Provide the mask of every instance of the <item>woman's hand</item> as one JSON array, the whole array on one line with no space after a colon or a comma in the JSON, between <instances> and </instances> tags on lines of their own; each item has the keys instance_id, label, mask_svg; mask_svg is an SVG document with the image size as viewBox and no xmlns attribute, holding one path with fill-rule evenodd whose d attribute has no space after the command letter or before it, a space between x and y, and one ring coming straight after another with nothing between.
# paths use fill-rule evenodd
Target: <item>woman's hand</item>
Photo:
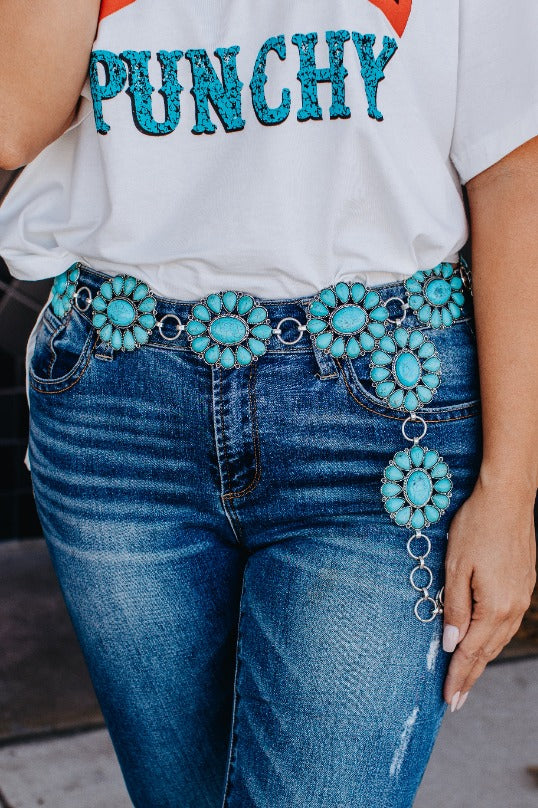
<instances>
[{"instance_id":1,"label":"woman's hand","mask_svg":"<svg viewBox=\"0 0 538 808\"><path fill-rule=\"evenodd\" d=\"M516 486L500 479L489 482L480 474L472 494L456 513L450 526L445 564L444 617L443 649L453 652L444 686L444 697L454 710L462 706L467 694L489 662L496 657L517 631L528 607L536 581L536 543L533 514L534 497L530 497L528 489L519 493Z\"/></svg>"}]
</instances>

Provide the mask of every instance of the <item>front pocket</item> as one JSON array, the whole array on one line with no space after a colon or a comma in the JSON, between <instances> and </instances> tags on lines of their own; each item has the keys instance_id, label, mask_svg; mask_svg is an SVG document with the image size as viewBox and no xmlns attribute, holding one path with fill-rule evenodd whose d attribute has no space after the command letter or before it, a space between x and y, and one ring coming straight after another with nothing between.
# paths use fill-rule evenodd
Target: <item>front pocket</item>
<instances>
[{"instance_id":1,"label":"front pocket","mask_svg":"<svg viewBox=\"0 0 538 808\"><path fill-rule=\"evenodd\" d=\"M51 308L46 308L39 327L36 332L34 349L29 361L28 372L30 386L39 392L60 393L74 386L83 376L89 365L97 339L95 331L90 321L73 307L64 318L60 319L53 312Z\"/></svg>"},{"instance_id":2,"label":"front pocket","mask_svg":"<svg viewBox=\"0 0 538 808\"><path fill-rule=\"evenodd\" d=\"M440 373L440 382L430 402L421 406L416 412L427 421L453 420L478 414L480 407L480 397L477 346L470 318L458 321L448 328L441 329L425 328L408 330L420 330L426 340L434 344L441 364ZM351 396L357 403L388 418L405 419L409 413L401 409L395 409L377 395L375 386L370 377L372 354L368 353L354 359L347 357L339 361L343 382Z\"/></svg>"}]
</instances>

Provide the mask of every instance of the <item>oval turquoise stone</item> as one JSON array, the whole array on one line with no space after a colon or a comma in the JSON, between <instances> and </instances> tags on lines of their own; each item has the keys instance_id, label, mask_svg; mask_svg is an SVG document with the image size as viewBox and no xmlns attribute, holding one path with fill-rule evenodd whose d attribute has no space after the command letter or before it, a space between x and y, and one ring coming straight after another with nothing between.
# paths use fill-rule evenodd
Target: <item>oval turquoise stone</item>
<instances>
[{"instance_id":1,"label":"oval turquoise stone","mask_svg":"<svg viewBox=\"0 0 538 808\"><path fill-rule=\"evenodd\" d=\"M413 388L419 381L421 374L421 367L419 362L415 355L404 350L397 358L395 364L395 373L401 385L407 388Z\"/></svg>"},{"instance_id":2,"label":"oval turquoise stone","mask_svg":"<svg viewBox=\"0 0 538 808\"><path fill-rule=\"evenodd\" d=\"M115 298L107 305L107 314L110 321L113 325L118 326L126 327L132 324L135 320L136 312L134 305L128 300L124 298Z\"/></svg>"},{"instance_id":3,"label":"oval turquoise stone","mask_svg":"<svg viewBox=\"0 0 538 808\"><path fill-rule=\"evenodd\" d=\"M351 334L360 331L366 321L366 314L364 310L361 306L351 304L340 307L332 316L332 325L335 331L341 334Z\"/></svg>"},{"instance_id":4,"label":"oval turquoise stone","mask_svg":"<svg viewBox=\"0 0 538 808\"><path fill-rule=\"evenodd\" d=\"M452 289L450 283L440 277L427 282L425 289L425 293L430 303L437 306L441 306L448 302L452 293Z\"/></svg>"},{"instance_id":5,"label":"oval turquoise stone","mask_svg":"<svg viewBox=\"0 0 538 808\"><path fill-rule=\"evenodd\" d=\"M245 337L247 333L247 327L243 320L236 317L228 316L223 316L215 318L209 327L209 331L211 335L216 341L226 345L236 344L242 341Z\"/></svg>"},{"instance_id":6,"label":"oval turquoise stone","mask_svg":"<svg viewBox=\"0 0 538 808\"><path fill-rule=\"evenodd\" d=\"M430 499L432 492L432 484L429 474L419 469L412 472L407 478L405 484L405 490L406 496L409 502L416 507L420 508L425 506Z\"/></svg>"}]
</instances>

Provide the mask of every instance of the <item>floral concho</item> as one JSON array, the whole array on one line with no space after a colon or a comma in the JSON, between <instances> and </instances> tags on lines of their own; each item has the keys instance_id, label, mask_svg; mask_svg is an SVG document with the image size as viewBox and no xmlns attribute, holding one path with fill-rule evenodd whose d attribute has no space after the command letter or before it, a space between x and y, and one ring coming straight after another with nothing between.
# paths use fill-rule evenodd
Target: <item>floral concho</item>
<instances>
[{"instance_id":1,"label":"floral concho","mask_svg":"<svg viewBox=\"0 0 538 808\"><path fill-rule=\"evenodd\" d=\"M152 330L156 324L155 310L156 302L146 283L140 281L132 276L118 275L103 282L98 293L91 303L94 311L92 322L99 332L99 336L104 343L109 343L114 350L131 351L147 343Z\"/></svg>"},{"instance_id":2,"label":"floral concho","mask_svg":"<svg viewBox=\"0 0 538 808\"><path fill-rule=\"evenodd\" d=\"M434 344L425 338L421 330L409 330L398 326L391 335L387 334L379 341L377 349L372 352L370 366L370 377L375 387L376 394L392 408L412 412L430 402L440 383L441 371L441 364Z\"/></svg>"},{"instance_id":3,"label":"floral concho","mask_svg":"<svg viewBox=\"0 0 538 808\"><path fill-rule=\"evenodd\" d=\"M227 369L235 367L246 366L255 361L266 352L268 342L272 335L272 330L267 311L263 306L255 305L253 297L239 292L227 291L213 294L194 306L186 326L186 330L191 349L202 357L207 364Z\"/></svg>"},{"instance_id":4,"label":"floral concho","mask_svg":"<svg viewBox=\"0 0 538 808\"><path fill-rule=\"evenodd\" d=\"M55 278L52 287L52 295L51 304L54 314L61 318L70 310L80 274L80 269L76 263Z\"/></svg>"},{"instance_id":5,"label":"floral concho","mask_svg":"<svg viewBox=\"0 0 538 808\"><path fill-rule=\"evenodd\" d=\"M409 305L421 322L434 328L444 328L452 325L454 319L460 317L465 298L462 292L463 281L461 276L452 264L443 262L431 269L417 271L404 282L408 295Z\"/></svg>"},{"instance_id":6,"label":"floral concho","mask_svg":"<svg viewBox=\"0 0 538 808\"><path fill-rule=\"evenodd\" d=\"M381 490L385 509L392 519L400 526L411 527L418 531L439 521L449 504L452 490L452 482L448 466L438 452L419 445L415 445L396 453L384 471Z\"/></svg>"},{"instance_id":7,"label":"floral concho","mask_svg":"<svg viewBox=\"0 0 538 808\"><path fill-rule=\"evenodd\" d=\"M318 348L336 358L347 356L352 359L374 349L376 339L382 338L386 331L385 324L389 316L387 308L380 303L380 295L375 291L369 290L360 282L350 285L340 281L335 286L325 287L309 305L306 328Z\"/></svg>"}]
</instances>

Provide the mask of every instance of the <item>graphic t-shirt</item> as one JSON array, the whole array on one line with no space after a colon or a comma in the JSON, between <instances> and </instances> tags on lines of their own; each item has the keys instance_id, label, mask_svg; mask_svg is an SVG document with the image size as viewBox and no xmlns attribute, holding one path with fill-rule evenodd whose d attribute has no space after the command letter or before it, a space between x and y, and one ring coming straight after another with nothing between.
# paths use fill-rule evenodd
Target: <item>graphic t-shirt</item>
<instances>
[{"instance_id":1,"label":"graphic t-shirt","mask_svg":"<svg viewBox=\"0 0 538 808\"><path fill-rule=\"evenodd\" d=\"M269 299L309 295L330 284L362 277L371 284L406 276L444 261L454 261L468 236L461 185L538 133L538 2L530 0L208 0L188 4L177 0L105 0L78 116L68 131L33 160L14 184L0 210L0 250L15 278L27 279L53 278L77 259L111 274L126 272L147 281L155 293L191 301L223 288L241 290Z\"/></svg>"}]
</instances>

